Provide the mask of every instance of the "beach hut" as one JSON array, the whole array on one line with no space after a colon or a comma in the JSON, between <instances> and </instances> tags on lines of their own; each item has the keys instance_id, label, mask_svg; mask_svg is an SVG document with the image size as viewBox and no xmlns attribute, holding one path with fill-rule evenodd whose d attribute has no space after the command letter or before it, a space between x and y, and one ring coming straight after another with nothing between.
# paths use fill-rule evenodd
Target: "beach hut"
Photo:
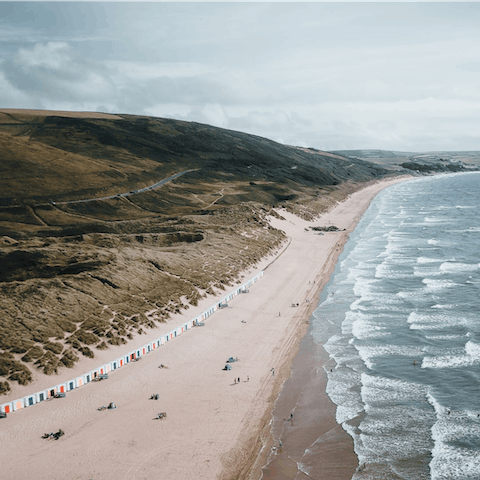
<instances>
[{"instance_id":1,"label":"beach hut","mask_svg":"<svg viewBox=\"0 0 480 480\"><path fill-rule=\"evenodd\" d=\"M1 410L5 413L10 413L14 411L13 404L13 402L9 402L9 403L4 404L1 406Z\"/></svg>"},{"instance_id":2,"label":"beach hut","mask_svg":"<svg viewBox=\"0 0 480 480\"><path fill-rule=\"evenodd\" d=\"M56 393L65 393L66 391L66 384L61 384L55 387Z\"/></svg>"}]
</instances>

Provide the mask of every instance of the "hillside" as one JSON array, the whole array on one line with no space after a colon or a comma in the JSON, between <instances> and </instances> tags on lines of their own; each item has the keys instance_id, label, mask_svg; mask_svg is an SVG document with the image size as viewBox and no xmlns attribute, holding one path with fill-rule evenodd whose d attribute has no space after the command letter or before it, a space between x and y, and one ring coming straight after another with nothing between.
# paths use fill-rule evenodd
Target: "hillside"
<instances>
[{"instance_id":1,"label":"hillside","mask_svg":"<svg viewBox=\"0 0 480 480\"><path fill-rule=\"evenodd\" d=\"M0 320L0 392L9 390L9 382L29 383L37 370L49 375L74 365L80 355L95 356L95 350L121 344L168 319L171 313L186 309L207 294L224 289L241 276L242 272L285 241L283 232L269 227L267 215L277 215L271 208L284 208L310 220L365 183L393 173L380 165L342 155L282 145L261 137L190 122L135 116L11 110L1 110L0 119L0 304L3 314Z\"/></svg>"},{"instance_id":2,"label":"hillside","mask_svg":"<svg viewBox=\"0 0 480 480\"><path fill-rule=\"evenodd\" d=\"M403 152L383 150L345 150L335 152L335 153L343 156L359 160L365 160L395 171L400 171L405 168L411 172L423 173L471 171L480 169L480 151L445 151L423 152Z\"/></svg>"}]
</instances>

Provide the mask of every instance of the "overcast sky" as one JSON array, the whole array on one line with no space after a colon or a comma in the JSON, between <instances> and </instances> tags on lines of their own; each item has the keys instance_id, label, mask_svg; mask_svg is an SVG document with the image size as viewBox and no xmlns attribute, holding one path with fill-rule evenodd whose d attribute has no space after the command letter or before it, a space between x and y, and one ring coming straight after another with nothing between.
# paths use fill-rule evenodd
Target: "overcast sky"
<instances>
[{"instance_id":1,"label":"overcast sky","mask_svg":"<svg viewBox=\"0 0 480 480\"><path fill-rule=\"evenodd\" d=\"M33 108L139 114L195 121L255 134L288 144L327 149L377 148L410 151L435 150L480 150L480 3L106 3L0 2L0 108Z\"/></svg>"}]
</instances>

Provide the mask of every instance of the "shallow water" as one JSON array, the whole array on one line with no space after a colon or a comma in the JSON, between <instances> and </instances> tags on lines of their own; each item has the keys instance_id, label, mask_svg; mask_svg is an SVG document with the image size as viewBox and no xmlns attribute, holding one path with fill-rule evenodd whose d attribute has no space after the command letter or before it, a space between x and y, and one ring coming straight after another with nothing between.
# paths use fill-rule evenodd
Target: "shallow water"
<instances>
[{"instance_id":1,"label":"shallow water","mask_svg":"<svg viewBox=\"0 0 480 480\"><path fill-rule=\"evenodd\" d=\"M364 469L352 478L385 479L480 479L480 173L466 173L421 178L391 186L378 195L351 236L341 256L334 276L324 292L323 299L314 314L312 334L316 343L323 345L334 362L332 372L328 366L327 393L337 406L336 419L353 438L355 450ZM315 449L311 448L303 458L304 471L315 478Z\"/></svg>"}]
</instances>

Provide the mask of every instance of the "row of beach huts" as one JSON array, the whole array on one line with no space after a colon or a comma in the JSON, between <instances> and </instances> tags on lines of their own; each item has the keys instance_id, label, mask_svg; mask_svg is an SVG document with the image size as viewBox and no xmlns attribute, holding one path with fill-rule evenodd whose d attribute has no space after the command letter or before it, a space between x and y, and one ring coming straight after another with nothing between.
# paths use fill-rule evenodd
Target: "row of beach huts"
<instances>
[{"instance_id":1,"label":"row of beach huts","mask_svg":"<svg viewBox=\"0 0 480 480\"><path fill-rule=\"evenodd\" d=\"M110 373L132 362L136 361L143 356L155 350L174 339L194 326L201 326L205 320L217 310L227 306L228 302L240 293L247 293L249 288L263 276L264 272L262 271L252 278L225 296L198 316L156 339L116 359L90 371L71 380L64 382L30 395L0 405L0 414L7 414L36 404L43 401L59 396L64 396L67 392L85 385L91 382L105 378Z\"/></svg>"}]
</instances>

